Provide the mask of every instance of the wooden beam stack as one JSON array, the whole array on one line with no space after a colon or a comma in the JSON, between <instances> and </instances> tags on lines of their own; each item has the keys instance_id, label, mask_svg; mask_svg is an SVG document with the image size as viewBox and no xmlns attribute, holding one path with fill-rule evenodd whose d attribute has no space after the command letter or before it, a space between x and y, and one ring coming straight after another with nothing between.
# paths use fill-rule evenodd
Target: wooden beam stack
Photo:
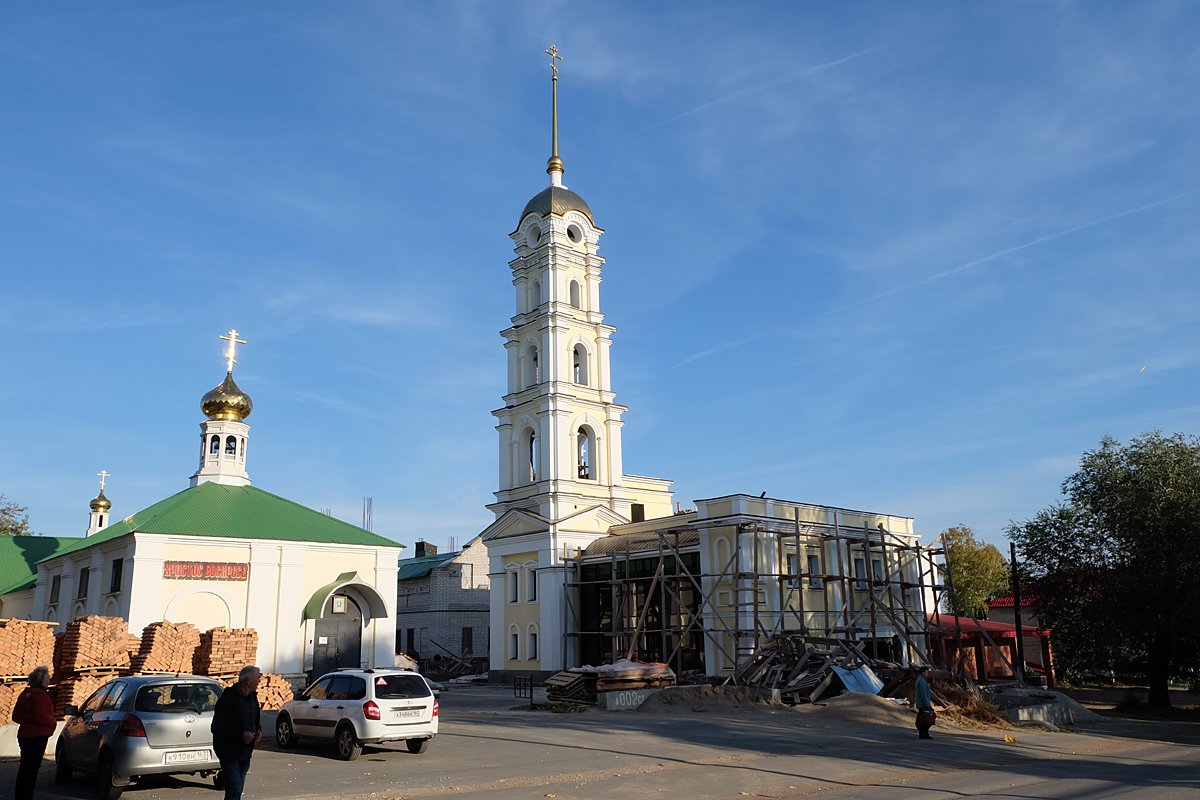
<instances>
[{"instance_id":1,"label":"wooden beam stack","mask_svg":"<svg viewBox=\"0 0 1200 800\"><path fill-rule=\"evenodd\" d=\"M194 658L201 641L201 634L195 626L189 623L173 623L169 621L153 622L144 628L140 641L140 646L131 660L131 670L136 673L143 672L178 672L187 673L192 671Z\"/></svg>"},{"instance_id":2,"label":"wooden beam stack","mask_svg":"<svg viewBox=\"0 0 1200 800\"><path fill-rule=\"evenodd\" d=\"M193 661L193 670L196 674L212 676L235 676L243 666L255 664L258 640L257 630L250 628L231 629L224 627L217 627L202 634Z\"/></svg>"},{"instance_id":3,"label":"wooden beam stack","mask_svg":"<svg viewBox=\"0 0 1200 800\"><path fill-rule=\"evenodd\" d=\"M0 624L0 677L25 677L39 666L51 667L54 661L54 638L53 629L56 623L15 619L1 619Z\"/></svg>"}]
</instances>

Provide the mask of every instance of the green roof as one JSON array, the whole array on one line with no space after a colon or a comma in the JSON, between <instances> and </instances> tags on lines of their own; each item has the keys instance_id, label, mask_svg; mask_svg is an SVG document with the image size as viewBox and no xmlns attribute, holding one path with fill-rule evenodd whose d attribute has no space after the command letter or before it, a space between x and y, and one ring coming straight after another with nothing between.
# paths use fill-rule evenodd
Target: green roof
<instances>
[{"instance_id":1,"label":"green roof","mask_svg":"<svg viewBox=\"0 0 1200 800\"><path fill-rule=\"evenodd\" d=\"M329 543L381 547L403 547L399 543L252 486L230 486L207 482L169 497L88 537L76 540L45 558L67 554L135 532L204 537L222 537L267 540Z\"/></svg>"},{"instance_id":2,"label":"green roof","mask_svg":"<svg viewBox=\"0 0 1200 800\"><path fill-rule=\"evenodd\" d=\"M60 549L79 541L79 537L70 537L60 538L37 536L0 536L0 594L26 589L34 583L36 576L36 563L50 556Z\"/></svg>"},{"instance_id":3,"label":"green roof","mask_svg":"<svg viewBox=\"0 0 1200 800\"><path fill-rule=\"evenodd\" d=\"M398 560L398 581L428 576L432 570L452 560L462 552L461 550L443 554L437 554Z\"/></svg>"}]
</instances>

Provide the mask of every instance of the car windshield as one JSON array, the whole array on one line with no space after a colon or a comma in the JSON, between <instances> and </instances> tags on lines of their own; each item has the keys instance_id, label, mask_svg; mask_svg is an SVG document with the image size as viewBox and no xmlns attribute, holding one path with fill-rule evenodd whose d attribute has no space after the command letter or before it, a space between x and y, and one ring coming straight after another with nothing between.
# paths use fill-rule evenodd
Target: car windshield
<instances>
[{"instance_id":1,"label":"car windshield","mask_svg":"<svg viewBox=\"0 0 1200 800\"><path fill-rule=\"evenodd\" d=\"M135 710L141 712L180 713L192 712L199 713L212 710L215 706L219 696L215 686L207 683L175 683L146 686L139 690L135 704Z\"/></svg>"},{"instance_id":2,"label":"car windshield","mask_svg":"<svg viewBox=\"0 0 1200 800\"><path fill-rule=\"evenodd\" d=\"M429 686L420 675L400 674L398 675L377 675L372 678L375 690L375 696L380 699L401 699L421 697L428 697L431 693Z\"/></svg>"}]
</instances>

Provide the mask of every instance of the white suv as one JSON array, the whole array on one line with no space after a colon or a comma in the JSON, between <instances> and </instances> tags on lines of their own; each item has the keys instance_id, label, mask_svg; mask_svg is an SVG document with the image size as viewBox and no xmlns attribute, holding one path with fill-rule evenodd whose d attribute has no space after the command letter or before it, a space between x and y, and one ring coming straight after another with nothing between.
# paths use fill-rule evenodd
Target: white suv
<instances>
[{"instance_id":1,"label":"white suv","mask_svg":"<svg viewBox=\"0 0 1200 800\"><path fill-rule=\"evenodd\" d=\"M353 761L361 754L363 745L403 741L411 753L425 753L432 737L438 733L439 713L438 702L427 681L417 672L400 669L345 669L323 675L297 698L284 704L277 717L275 737L280 748L291 749L300 738L334 742L338 758Z\"/></svg>"}]
</instances>

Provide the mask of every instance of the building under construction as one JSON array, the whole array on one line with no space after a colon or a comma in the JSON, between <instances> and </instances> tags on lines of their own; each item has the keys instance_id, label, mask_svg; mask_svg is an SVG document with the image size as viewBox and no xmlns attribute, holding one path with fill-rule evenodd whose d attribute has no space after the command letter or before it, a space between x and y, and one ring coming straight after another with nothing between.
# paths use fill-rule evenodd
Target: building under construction
<instances>
[{"instance_id":1,"label":"building under construction","mask_svg":"<svg viewBox=\"0 0 1200 800\"><path fill-rule=\"evenodd\" d=\"M605 664L624 658L668 663L677 674L731 675L754 656L769 638L786 633L851 642L870 658L904 664L925 663L929 652L927 616L935 613L942 588L936 550L920 545L911 518L741 495L696 501L696 509L669 517L619 525L581 550L564 552L563 664Z\"/></svg>"}]
</instances>

